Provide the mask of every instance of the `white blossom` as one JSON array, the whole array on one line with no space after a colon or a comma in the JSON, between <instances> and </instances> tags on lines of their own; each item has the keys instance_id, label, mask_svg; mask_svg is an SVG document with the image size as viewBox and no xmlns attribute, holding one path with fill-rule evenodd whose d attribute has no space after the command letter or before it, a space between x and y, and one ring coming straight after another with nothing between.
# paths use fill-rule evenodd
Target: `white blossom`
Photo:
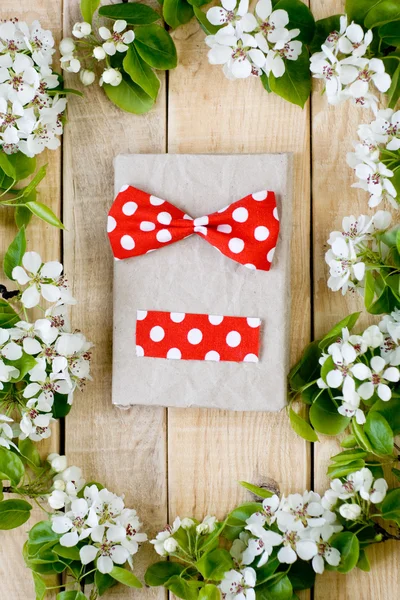
<instances>
[{"instance_id":1,"label":"white blossom","mask_svg":"<svg viewBox=\"0 0 400 600\"><path fill-rule=\"evenodd\" d=\"M240 571L232 570L229 571L224 574L224 578L219 586L225 600L255 600L256 595L255 594L254 588L256 584L256 573L254 569L250 567L246 567Z\"/></svg>"},{"instance_id":2,"label":"white blossom","mask_svg":"<svg viewBox=\"0 0 400 600\"><path fill-rule=\"evenodd\" d=\"M359 380L364 382L359 386L357 390L360 396L365 400L370 399L376 391L379 398L384 401L388 401L392 396L392 392L388 383L398 382L400 378L400 370L396 367L387 367L385 360L379 356L374 356L370 362L370 367L364 364L360 363L353 366L352 371L355 377Z\"/></svg>"},{"instance_id":3,"label":"white blossom","mask_svg":"<svg viewBox=\"0 0 400 600\"><path fill-rule=\"evenodd\" d=\"M80 39L88 36L91 32L91 27L90 23L84 22L78 22L73 25L72 33L76 38Z\"/></svg>"},{"instance_id":4,"label":"white blossom","mask_svg":"<svg viewBox=\"0 0 400 600\"><path fill-rule=\"evenodd\" d=\"M128 23L124 20L115 20L112 33L107 27L99 27L99 36L106 41L101 45L107 55L112 56L116 54L116 52L127 52L129 43L133 42L135 35L133 30L129 30L125 31Z\"/></svg>"},{"instance_id":5,"label":"white blossom","mask_svg":"<svg viewBox=\"0 0 400 600\"><path fill-rule=\"evenodd\" d=\"M0 414L0 446L9 449L12 447L19 452L18 446L11 440L15 437L10 423L13 423L13 419L4 414Z\"/></svg>"},{"instance_id":6,"label":"white blossom","mask_svg":"<svg viewBox=\"0 0 400 600\"><path fill-rule=\"evenodd\" d=\"M155 551L161 556L168 556L168 551L165 544L168 540L172 538L173 534L177 532L181 525L181 521L178 516L174 521L172 526L167 525L164 530L158 533L155 539L151 540L150 543L154 545Z\"/></svg>"},{"instance_id":7,"label":"white blossom","mask_svg":"<svg viewBox=\"0 0 400 600\"><path fill-rule=\"evenodd\" d=\"M116 69L110 67L110 68L105 69L102 74L99 82L101 87L104 83L114 86L114 87L119 85L120 84L122 80L122 76L121 72Z\"/></svg>"},{"instance_id":8,"label":"white blossom","mask_svg":"<svg viewBox=\"0 0 400 600\"><path fill-rule=\"evenodd\" d=\"M254 30L257 26L257 22L254 16L248 12L249 6L249 0L221 0L221 5L209 8L206 14L208 21L212 24L217 26L231 24L238 28L239 26L241 32L249 32Z\"/></svg>"}]
</instances>

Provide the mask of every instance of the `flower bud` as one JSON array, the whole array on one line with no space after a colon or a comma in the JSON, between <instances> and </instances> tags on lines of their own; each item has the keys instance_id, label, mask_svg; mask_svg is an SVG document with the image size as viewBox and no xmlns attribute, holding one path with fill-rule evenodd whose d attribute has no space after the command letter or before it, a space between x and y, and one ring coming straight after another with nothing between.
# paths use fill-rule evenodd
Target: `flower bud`
<instances>
[{"instance_id":1,"label":"flower bud","mask_svg":"<svg viewBox=\"0 0 400 600\"><path fill-rule=\"evenodd\" d=\"M117 86L121 83L122 79L122 77L121 73L117 70L113 68L109 68L104 70L100 80L100 84L104 83L109 84L113 86Z\"/></svg>"},{"instance_id":2,"label":"flower bud","mask_svg":"<svg viewBox=\"0 0 400 600\"><path fill-rule=\"evenodd\" d=\"M181 527L186 530L187 529L189 529L195 525L195 523L192 519L188 518L184 518L181 522Z\"/></svg>"},{"instance_id":3,"label":"flower bud","mask_svg":"<svg viewBox=\"0 0 400 600\"><path fill-rule=\"evenodd\" d=\"M58 490L54 490L48 498L48 502L52 509L59 510L63 508L64 508L66 499L67 499L67 495L62 491Z\"/></svg>"},{"instance_id":4,"label":"flower bud","mask_svg":"<svg viewBox=\"0 0 400 600\"><path fill-rule=\"evenodd\" d=\"M96 46L93 50L93 55L98 61L102 60L106 57L106 53L102 46Z\"/></svg>"},{"instance_id":5,"label":"flower bud","mask_svg":"<svg viewBox=\"0 0 400 600\"><path fill-rule=\"evenodd\" d=\"M72 30L72 34L77 38L82 38L87 36L90 35L91 31L91 26L89 23L85 22L77 22L79 23L75 23Z\"/></svg>"},{"instance_id":6,"label":"flower bud","mask_svg":"<svg viewBox=\"0 0 400 600\"><path fill-rule=\"evenodd\" d=\"M178 543L177 542L174 538L170 537L164 541L164 548L167 553L174 553L178 547Z\"/></svg>"},{"instance_id":7,"label":"flower bud","mask_svg":"<svg viewBox=\"0 0 400 600\"><path fill-rule=\"evenodd\" d=\"M95 73L92 71L87 69L83 69L80 73L80 79L82 83L86 86L91 85L95 80Z\"/></svg>"},{"instance_id":8,"label":"flower bud","mask_svg":"<svg viewBox=\"0 0 400 600\"><path fill-rule=\"evenodd\" d=\"M63 55L71 54L74 50L75 48L75 44L72 38L68 37L63 39L62 39L59 46L60 53Z\"/></svg>"},{"instance_id":9,"label":"flower bud","mask_svg":"<svg viewBox=\"0 0 400 600\"><path fill-rule=\"evenodd\" d=\"M53 484L54 489L57 490L65 491L65 482L59 479L57 480L55 480Z\"/></svg>"},{"instance_id":10,"label":"flower bud","mask_svg":"<svg viewBox=\"0 0 400 600\"><path fill-rule=\"evenodd\" d=\"M65 456L56 455L52 457L51 461L49 460L50 463L53 470L59 473L63 471L67 468L67 460L66 456ZM50 460L50 458L51 454L49 458Z\"/></svg>"},{"instance_id":11,"label":"flower bud","mask_svg":"<svg viewBox=\"0 0 400 600\"><path fill-rule=\"evenodd\" d=\"M360 506L356 504L350 504L346 503L342 505L341 505L339 509L341 516L348 520L357 520L360 515L362 511Z\"/></svg>"},{"instance_id":12,"label":"flower bud","mask_svg":"<svg viewBox=\"0 0 400 600\"><path fill-rule=\"evenodd\" d=\"M209 532L209 528L208 524L204 523L200 523L196 528L196 530L197 534L201 535L205 535Z\"/></svg>"}]
</instances>

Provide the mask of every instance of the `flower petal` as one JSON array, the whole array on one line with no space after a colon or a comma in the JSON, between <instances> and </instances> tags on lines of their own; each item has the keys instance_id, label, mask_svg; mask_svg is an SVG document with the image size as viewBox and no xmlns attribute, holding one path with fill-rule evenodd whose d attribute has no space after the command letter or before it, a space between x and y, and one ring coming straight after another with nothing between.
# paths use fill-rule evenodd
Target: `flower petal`
<instances>
[{"instance_id":1,"label":"flower petal","mask_svg":"<svg viewBox=\"0 0 400 600\"><path fill-rule=\"evenodd\" d=\"M36 274L41 266L42 262L41 256L35 252L26 252L22 259L22 263L26 270L31 273Z\"/></svg>"},{"instance_id":2,"label":"flower petal","mask_svg":"<svg viewBox=\"0 0 400 600\"><path fill-rule=\"evenodd\" d=\"M100 556L98 560L97 561L97 568L101 573L106 574L110 573L112 570L114 566L113 562L111 558L107 556Z\"/></svg>"},{"instance_id":3,"label":"flower petal","mask_svg":"<svg viewBox=\"0 0 400 600\"><path fill-rule=\"evenodd\" d=\"M83 565L86 565L93 561L96 557L98 552L98 550L95 546L91 545L86 545L80 549L80 558Z\"/></svg>"}]
</instances>

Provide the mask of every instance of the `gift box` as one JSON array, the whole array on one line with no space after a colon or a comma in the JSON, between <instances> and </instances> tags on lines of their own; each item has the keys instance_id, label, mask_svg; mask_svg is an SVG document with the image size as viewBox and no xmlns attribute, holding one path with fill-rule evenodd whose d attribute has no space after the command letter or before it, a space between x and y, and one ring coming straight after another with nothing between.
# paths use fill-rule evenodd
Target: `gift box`
<instances>
[{"instance_id":1,"label":"gift box","mask_svg":"<svg viewBox=\"0 0 400 600\"><path fill-rule=\"evenodd\" d=\"M204 407L245 411L277 411L286 405L289 360L290 306L290 254L292 199L292 154L212 155L166 155L121 155L115 158L115 194L131 185L159 199L164 199L183 211L188 219L209 215L246 196L266 189L275 193L280 228L278 241L269 271L250 268L226 256L200 236L195 234L147 253L114 261L113 350L112 400L116 406L144 405L186 407ZM197 333L207 319L206 315L213 316L215 328L220 322L219 317L244 317L252 327L257 322L258 332L257 352L237 353L232 348L246 339L245 319L237 320L241 333L231 331L226 337L232 351L218 354L210 341L211 331ZM177 347L163 357L159 337L165 342L180 333L186 323L192 322L190 331L196 350L191 361L184 358ZM156 335L146 344L137 344L136 335L150 335L141 320L148 315L154 320ZM170 323L172 329L165 332L165 317L168 313L181 316ZM200 360L204 344L204 360ZM250 343L255 344L253 331ZM190 351L190 343L183 356Z\"/></svg>"}]
</instances>

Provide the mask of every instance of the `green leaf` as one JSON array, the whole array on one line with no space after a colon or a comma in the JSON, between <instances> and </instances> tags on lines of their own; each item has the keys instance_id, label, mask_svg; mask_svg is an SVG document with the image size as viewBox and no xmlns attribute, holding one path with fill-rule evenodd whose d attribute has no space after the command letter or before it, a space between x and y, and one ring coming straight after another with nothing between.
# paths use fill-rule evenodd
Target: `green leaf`
<instances>
[{"instance_id":1,"label":"green leaf","mask_svg":"<svg viewBox=\"0 0 400 600\"><path fill-rule=\"evenodd\" d=\"M13 486L17 486L23 477L25 472L25 469L23 463L17 454L5 448L0 446L0 473L3 479L8 479Z\"/></svg>"},{"instance_id":2,"label":"green leaf","mask_svg":"<svg viewBox=\"0 0 400 600\"><path fill-rule=\"evenodd\" d=\"M311 407L309 414L310 422L317 432L328 435L337 435L343 432L350 423L350 419L339 414L336 407L330 398L328 393L325 389Z\"/></svg>"},{"instance_id":3,"label":"green leaf","mask_svg":"<svg viewBox=\"0 0 400 600\"><path fill-rule=\"evenodd\" d=\"M400 480L400 469L394 468L392 468L392 473L396 478L399 482Z\"/></svg>"},{"instance_id":4,"label":"green leaf","mask_svg":"<svg viewBox=\"0 0 400 600\"><path fill-rule=\"evenodd\" d=\"M36 444L28 438L25 439L18 441L18 447L21 454L21 458L26 458L29 463L35 467L41 467L41 460L39 452L38 452Z\"/></svg>"},{"instance_id":5,"label":"green leaf","mask_svg":"<svg viewBox=\"0 0 400 600\"><path fill-rule=\"evenodd\" d=\"M56 599L57 600L87 600L87 597L80 591L65 591L57 594Z\"/></svg>"},{"instance_id":6,"label":"green leaf","mask_svg":"<svg viewBox=\"0 0 400 600\"><path fill-rule=\"evenodd\" d=\"M82 16L85 22L90 23L92 23L93 16L95 12L99 6L100 2L100 0L81 0L80 5Z\"/></svg>"},{"instance_id":7,"label":"green leaf","mask_svg":"<svg viewBox=\"0 0 400 600\"><path fill-rule=\"evenodd\" d=\"M281 563L279 561L276 556L275 558L271 555L268 560L266 564L260 567L257 567L256 574L257 587L267 581L271 580L271 578L277 570Z\"/></svg>"},{"instance_id":8,"label":"green leaf","mask_svg":"<svg viewBox=\"0 0 400 600\"><path fill-rule=\"evenodd\" d=\"M392 454L394 441L393 436L393 432L389 424L383 416L379 413L369 411L364 428L366 434L372 446L377 453L383 455L387 455Z\"/></svg>"},{"instance_id":9,"label":"green leaf","mask_svg":"<svg viewBox=\"0 0 400 600\"><path fill-rule=\"evenodd\" d=\"M165 561L160 561L151 565L146 571L144 579L146 584L153 587L156 586L163 586L171 577L175 575L179 575L186 567L180 563Z\"/></svg>"},{"instance_id":10,"label":"green leaf","mask_svg":"<svg viewBox=\"0 0 400 600\"><path fill-rule=\"evenodd\" d=\"M99 596L102 596L106 591L112 587L117 584L117 581L108 574L104 574L97 570L96 569L94 580L96 586L98 590Z\"/></svg>"},{"instance_id":11,"label":"green leaf","mask_svg":"<svg viewBox=\"0 0 400 600\"><path fill-rule=\"evenodd\" d=\"M365 467L365 460L356 460L346 463L335 463L329 466L327 470L328 476L332 479L344 477L349 474L353 472L357 471Z\"/></svg>"},{"instance_id":12,"label":"green leaf","mask_svg":"<svg viewBox=\"0 0 400 600\"><path fill-rule=\"evenodd\" d=\"M395 436L400 434L400 397L392 396L389 402L384 401L380 400L375 401L373 405L370 410L372 412L378 411L386 420L389 423L394 435Z\"/></svg>"},{"instance_id":13,"label":"green leaf","mask_svg":"<svg viewBox=\"0 0 400 600\"><path fill-rule=\"evenodd\" d=\"M378 31L379 36L384 42L390 46L400 46L400 25L396 20L395 22L391 22L381 26Z\"/></svg>"},{"instance_id":14,"label":"green leaf","mask_svg":"<svg viewBox=\"0 0 400 600\"><path fill-rule=\"evenodd\" d=\"M400 19L400 6L398 0L384 0L380 2L375 4L368 12L364 20L364 24L367 29L371 29L378 26Z\"/></svg>"},{"instance_id":15,"label":"green leaf","mask_svg":"<svg viewBox=\"0 0 400 600\"><path fill-rule=\"evenodd\" d=\"M75 546L73 547L69 547L63 546L60 544L56 544L51 550L59 556L63 558L74 560L80 560L79 548Z\"/></svg>"},{"instance_id":16,"label":"green leaf","mask_svg":"<svg viewBox=\"0 0 400 600\"><path fill-rule=\"evenodd\" d=\"M205 13L197 6L193 6L193 10L196 17L203 31L208 35L215 35L221 27L213 25L209 22Z\"/></svg>"},{"instance_id":17,"label":"green leaf","mask_svg":"<svg viewBox=\"0 0 400 600\"><path fill-rule=\"evenodd\" d=\"M391 312L398 306L399 302L397 298L393 293L390 287L386 285L381 293L378 298L374 302L366 307L368 312L371 314L377 315Z\"/></svg>"},{"instance_id":18,"label":"green leaf","mask_svg":"<svg viewBox=\"0 0 400 600\"><path fill-rule=\"evenodd\" d=\"M228 515L227 524L223 532L223 535L226 539L231 540L236 538L244 528L246 524L246 521L252 514L261 510L262 506L260 503L250 502L241 505L236 508Z\"/></svg>"},{"instance_id":19,"label":"green leaf","mask_svg":"<svg viewBox=\"0 0 400 600\"><path fill-rule=\"evenodd\" d=\"M37 551L45 544L52 542L57 543L61 535L55 533L52 529L50 521L41 521L33 526L29 532L29 543L33 550Z\"/></svg>"},{"instance_id":20,"label":"green leaf","mask_svg":"<svg viewBox=\"0 0 400 600\"><path fill-rule=\"evenodd\" d=\"M310 562L307 562L299 559L294 563L293 563L288 574L288 576L291 582L293 589L298 591L311 588L314 586L316 574Z\"/></svg>"},{"instance_id":21,"label":"green leaf","mask_svg":"<svg viewBox=\"0 0 400 600\"><path fill-rule=\"evenodd\" d=\"M110 571L110 576L116 580L126 586L132 588L140 588L143 586L139 580L130 570L115 566L114 566L111 572Z\"/></svg>"},{"instance_id":22,"label":"green leaf","mask_svg":"<svg viewBox=\"0 0 400 600\"><path fill-rule=\"evenodd\" d=\"M17 314L8 302L0 298L0 328L10 328L14 326L20 319L19 315Z\"/></svg>"},{"instance_id":23,"label":"green leaf","mask_svg":"<svg viewBox=\"0 0 400 600\"><path fill-rule=\"evenodd\" d=\"M358 448L346 450L339 453L331 457L331 461L338 463L348 463L352 461L367 458L368 454L365 450Z\"/></svg>"},{"instance_id":24,"label":"green leaf","mask_svg":"<svg viewBox=\"0 0 400 600\"><path fill-rule=\"evenodd\" d=\"M163 15L164 19L168 25L174 29L181 25L189 22L193 16L194 12L192 6L185 0L164 0L163 5Z\"/></svg>"},{"instance_id":25,"label":"green leaf","mask_svg":"<svg viewBox=\"0 0 400 600\"><path fill-rule=\"evenodd\" d=\"M319 439L315 431L308 422L301 417L291 408L289 408L289 416L291 425L293 430L301 437L306 440L310 442L318 442Z\"/></svg>"},{"instance_id":26,"label":"green leaf","mask_svg":"<svg viewBox=\"0 0 400 600\"><path fill-rule=\"evenodd\" d=\"M321 47L325 42L327 38L331 33L340 31L340 15L335 15L330 17L329 17L316 21L315 26L315 33L310 46L310 53L321 52Z\"/></svg>"},{"instance_id":27,"label":"green leaf","mask_svg":"<svg viewBox=\"0 0 400 600\"><path fill-rule=\"evenodd\" d=\"M256 486L250 483L244 482L245 481L240 481L239 483L240 485L254 494L262 498L267 498L272 497L273 493L267 489Z\"/></svg>"},{"instance_id":28,"label":"green leaf","mask_svg":"<svg viewBox=\"0 0 400 600\"><path fill-rule=\"evenodd\" d=\"M261 586L256 586L255 590L256 592L256 600L291 600L293 595L293 589L292 585L288 576L284 576L276 582L262 584Z\"/></svg>"},{"instance_id":29,"label":"green leaf","mask_svg":"<svg viewBox=\"0 0 400 600\"><path fill-rule=\"evenodd\" d=\"M0 154L0 167L5 174L13 180L16 181L16 171L15 167L13 163L10 159L8 155L1 151Z\"/></svg>"},{"instance_id":30,"label":"green leaf","mask_svg":"<svg viewBox=\"0 0 400 600\"><path fill-rule=\"evenodd\" d=\"M359 541L355 534L345 531L334 535L331 540L332 547L338 549L341 554L341 560L339 566L335 569L340 573L347 573L353 569L356 566L359 559Z\"/></svg>"},{"instance_id":31,"label":"green leaf","mask_svg":"<svg viewBox=\"0 0 400 600\"><path fill-rule=\"evenodd\" d=\"M168 32L163 27L153 24L143 26L137 29L135 33L135 39L133 43L136 49L143 60L152 67L160 70L172 69L177 66L177 54L174 42Z\"/></svg>"},{"instance_id":32,"label":"green leaf","mask_svg":"<svg viewBox=\"0 0 400 600\"><path fill-rule=\"evenodd\" d=\"M348 17L348 23L354 21L362 26L366 17L371 8L380 4L384 0L346 0L345 7L345 12Z\"/></svg>"},{"instance_id":33,"label":"green leaf","mask_svg":"<svg viewBox=\"0 0 400 600\"><path fill-rule=\"evenodd\" d=\"M0 501L0 530L9 530L20 526L26 522L29 519L32 508L31 504L23 500L15 499Z\"/></svg>"},{"instance_id":34,"label":"green leaf","mask_svg":"<svg viewBox=\"0 0 400 600\"><path fill-rule=\"evenodd\" d=\"M127 75L123 74L123 78L121 82L118 86L112 86L108 84L103 84L103 88L108 98L117 106L123 110L135 114L143 114L149 111L154 106L154 100L149 95L144 92L142 88L133 82Z\"/></svg>"},{"instance_id":35,"label":"green leaf","mask_svg":"<svg viewBox=\"0 0 400 600\"><path fill-rule=\"evenodd\" d=\"M382 517L386 520L394 521L400 527L400 487L389 491L380 506L382 513Z\"/></svg>"},{"instance_id":36,"label":"green leaf","mask_svg":"<svg viewBox=\"0 0 400 600\"><path fill-rule=\"evenodd\" d=\"M357 446L357 441L356 437L352 434L347 436L340 442L341 447L346 448L353 448Z\"/></svg>"},{"instance_id":37,"label":"green leaf","mask_svg":"<svg viewBox=\"0 0 400 600\"><path fill-rule=\"evenodd\" d=\"M18 181L24 179L30 175L33 174L36 168L36 157L29 157L21 152L16 153L7 156L9 162L13 166L15 174L15 179Z\"/></svg>"},{"instance_id":38,"label":"green leaf","mask_svg":"<svg viewBox=\"0 0 400 600\"><path fill-rule=\"evenodd\" d=\"M38 574L34 572L32 572L36 597L36 600L42 600L45 598L47 589L46 584L42 577Z\"/></svg>"},{"instance_id":39,"label":"green leaf","mask_svg":"<svg viewBox=\"0 0 400 600\"><path fill-rule=\"evenodd\" d=\"M160 81L151 68L139 55L135 47L131 43L123 61L123 67L125 71L137 85L139 85L151 98L156 99L160 88Z\"/></svg>"},{"instance_id":40,"label":"green leaf","mask_svg":"<svg viewBox=\"0 0 400 600\"><path fill-rule=\"evenodd\" d=\"M398 101L400 94L400 61L397 67L392 76L392 80L390 88L387 92L388 100L388 107L394 109ZM385 61L385 68L388 62Z\"/></svg>"},{"instance_id":41,"label":"green leaf","mask_svg":"<svg viewBox=\"0 0 400 600\"><path fill-rule=\"evenodd\" d=\"M360 549L359 558L357 563L357 567L363 571L368 572L370 571L370 564L365 550L364 549Z\"/></svg>"},{"instance_id":42,"label":"green leaf","mask_svg":"<svg viewBox=\"0 0 400 600\"><path fill-rule=\"evenodd\" d=\"M197 589L193 586L189 585L187 581L180 577L176 575L174 575L165 583L165 587L170 591L176 596L185 600L198 600L198 593Z\"/></svg>"},{"instance_id":43,"label":"green leaf","mask_svg":"<svg viewBox=\"0 0 400 600\"><path fill-rule=\"evenodd\" d=\"M64 226L58 218L50 208L43 204L39 202L35 201L29 201L24 204L33 214L51 225L64 230Z\"/></svg>"},{"instance_id":44,"label":"green leaf","mask_svg":"<svg viewBox=\"0 0 400 600\"><path fill-rule=\"evenodd\" d=\"M224 573L233 568L233 558L227 550L221 548L217 548L203 555L197 562L195 566L201 574L206 580L219 581L223 579Z\"/></svg>"},{"instance_id":45,"label":"green leaf","mask_svg":"<svg viewBox=\"0 0 400 600\"><path fill-rule=\"evenodd\" d=\"M56 393L54 395L54 401L52 409L53 417L57 419L63 418L68 415L72 407L72 406L68 401L68 395Z\"/></svg>"},{"instance_id":46,"label":"green leaf","mask_svg":"<svg viewBox=\"0 0 400 600\"><path fill-rule=\"evenodd\" d=\"M358 424L354 419L351 423L351 427L354 435L358 443L361 447L369 452L373 452L373 448L371 444L364 431L363 426Z\"/></svg>"},{"instance_id":47,"label":"green leaf","mask_svg":"<svg viewBox=\"0 0 400 600\"><path fill-rule=\"evenodd\" d=\"M28 354L23 351L21 358L13 361L5 361L19 370L19 376L14 381L21 381L25 376L36 364L36 358Z\"/></svg>"},{"instance_id":48,"label":"green leaf","mask_svg":"<svg viewBox=\"0 0 400 600\"><path fill-rule=\"evenodd\" d=\"M206 584L204 587L200 588L199 593L198 600L221 600L221 595L220 591L216 585L210 584Z\"/></svg>"},{"instance_id":49,"label":"green leaf","mask_svg":"<svg viewBox=\"0 0 400 600\"><path fill-rule=\"evenodd\" d=\"M321 340L319 343L319 348L324 351L328 346L337 341L337 339L342 337L342 329L346 328L350 331L353 329L361 313L360 312L356 312L347 316L336 324Z\"/></svg>"},{"instance_id":50,"label":"green leaf","mask_svg":"<svg viewBox=\"0 0 400 600\"><path fill-rule=\"evenodd\" d=\"M286 10L289 16L289 25L290 29L299 28L300 32L296 39L306 44L310 44L314 36L315 28L315 21L313 16L307 5L299 0L281 0L274 6L274 10Z\"/></svg>"},{"instance_id":51,"label":"green leaf","mask_svg":"<svg viewBox=\"0 0 400 600\"><path fill-rule=\"evenodd\" d=\"M288 376L290 388L294 391L302 391L303 387L309 383L318 379L320 372L319 358L321 357L321 352L318 346L318 342L314 341L306 347L300 360L291 370Z\"/></svg>"},{"instance_id":52,"label":"green leaf","mask_svg":"<svg viewBox=\"0 0 400 600\"><path fill-rule=\"evenodd\" d=\"M17 205L15 208L15 216L14 214L16 224L19 229L24 226L26 227L30 222L32 217L32 212L23 205Z\"/></svg>"},{"instance_id":53,"label":"green leaf","mask_svg":"<svg viewBox=\"0 0 400 600\"><path fill-rule=\"evenodd\" d=\"M265 90L269 93L271 93L271 89L269 83L268 76L263 72L260 77L261 82Z\"/></svg>"},{"instance_id":54,"label":"green leaf","mask_svg":"<svg viewBox=\"0 0 400 600\"><path fill-rule=\"evenodd\" d=\"M126 3L102 6L99 10L99 15L112 19L117 20L121 19L132 25L141 25L150 24L160 19L162 17L155 10L145 5L138 2L131 3Z\"/></svg>"},{"instance_id":55,"label":"green leaf","mask_svg":"<svg viewBox=\"0 0 400 600\"><path fill-rule=\"evenodd\" d=\"M311 92L311 79L309 71L309 54L307 48L303 46L302 52L296 61L289 60L285 60L285 73L280 77L276 79L272 73L269 76L269 83L271 90L286 100L303 108Z\"/></svg>"},{"instance_id":56,"label":"green leaf","mask_svg":"<svg viewBox=\"0 0 400 600\"><path fill-rule=\"evenodd\" d=\"M8 248L4 258L3 269L6 276L10 279L12 279L12 270L17 266L21 265L22 258L26 250L26 242L25 229L26 228L22 227Z\"/></svg>"},{"instance_id":57,"label":"green leaf","mask_svg":"<svg viewBox=\"0 0 400 600\"><path fill-rule=\"evenodd\" d=\"M47 168L47 164L41 167L26 187L22 189L18 197L18 198L22 200L25 198L29 198L30 194L35 190L38 185L46 175Z\"/></svg>"}]
</instances>

